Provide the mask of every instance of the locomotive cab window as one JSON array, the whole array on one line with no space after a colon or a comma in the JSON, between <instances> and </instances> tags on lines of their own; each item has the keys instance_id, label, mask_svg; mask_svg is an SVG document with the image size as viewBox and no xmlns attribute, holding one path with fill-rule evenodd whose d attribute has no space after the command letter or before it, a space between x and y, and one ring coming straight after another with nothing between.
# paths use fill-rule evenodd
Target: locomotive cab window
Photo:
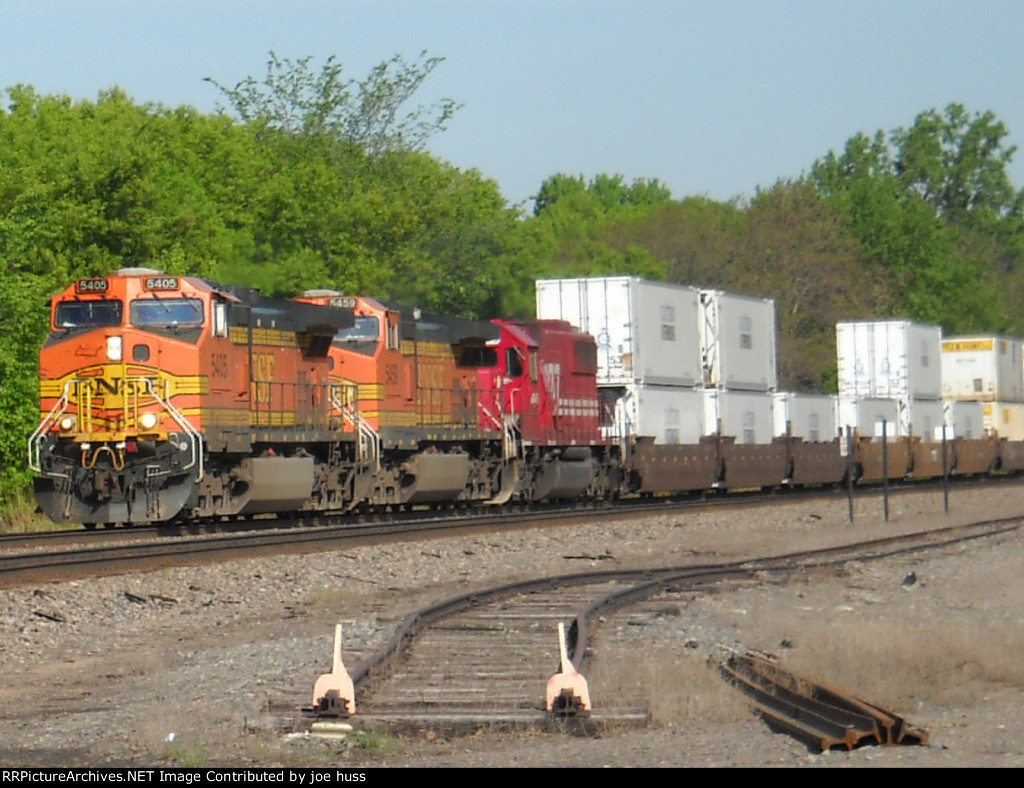
<instances>
[{"instance_id":1,"label":"locomotive cab window","mask_svg":"<svg viewBox=\"0 0 1024 788\"><path fill-rule=\"evenodd\" d=\"M515 378L521 377L524 372L520 352L517 348L509 348L506 353L506 368L508 377Z\"/></svg>"},{"instance_id":2,"label":"locomotive cab window","mask_svg":"<svg viewBox=\"0 0 1024 788\"><path fill-rule=\"evenodd\" d=\"M490 368L498 366L498 357L497 350L492 347L467 346L463 348L457 362L459 367L470 368Z\"/></svg>"},{"instance_id":3,"label":"locomotive cab window","mask_svg":"<svg viewBox=\"0 0 1024 788\"><path fill-rule=\"evenodd\" d=\"M334 343L349 343L375 341L379 338L380 331L378 318L374 316L356 316L353 326L339 330L334 337Z\"/></svg>"},{"instance_id":4,"label":"locomotive cab window","mask_svg":"<svg viewBox=\"0 0 1024 788\"><path fill-rule=\"evenodd\" d=\"M380 341L380 321L378 317L374 316L357 315L353 326L339 330L334 336L333 344L358 353L371 356L375 353Z\"/></svg>"},{"instance_id":5,"label":"locomotive cab window","mask_svg":"<svg viewBox=\"0 0 1024 788\"><path fill-rule=\"evenodd\" d=\"M218 337L229 337L228 318L228 304L218 301L213 303L213 313L214 317L213 324L213 336Z\"/></svg>"},{"instance_id":6,"label":"locomotive cab window","mask_svg":"<svg viewBox=\"0 0 1024 788\"><path fill-rule=\"evenodd\" d=\"M158 327L194 327L203 325L204 315L202 300L189 298L154 298L150 299L137 299L130 303L130 317L132 325L139 328Z\"/></svg>"},{"instance_id":7,"label":"locomotive cab window","mask_svg":"<svg viewBox=\"0 0 1024 788\"><path fill-rule=\"evenodd\" d=\"M88 301L62 302L57 304L54 318L56 327L60 329L70 329L112 327L121 325L123 313L123 302L119 300L104 300L102 301Z\"/></svg>"}]
</instances>

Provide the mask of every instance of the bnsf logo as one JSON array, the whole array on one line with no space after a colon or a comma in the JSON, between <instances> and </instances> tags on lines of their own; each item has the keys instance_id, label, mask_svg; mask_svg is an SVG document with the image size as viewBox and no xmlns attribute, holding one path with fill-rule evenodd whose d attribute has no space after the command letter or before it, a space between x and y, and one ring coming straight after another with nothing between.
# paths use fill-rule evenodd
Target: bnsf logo
<instances>
[{"instance_id":1,"label":"bnsf logo","mask_svg":"<svg viewBox=\"0 0 1024 788\"><path fill-rule=\"evenodd\" d=\"M117 377L112 378L91 378L79 381L81 386L88 389L93 396L114 395L125 393L130 394L137 394L144 393L147 388L141 379L135 378L127 380ZM158 382L158 378L150 378L151 383L155 386Z\"/></svg>"}]
</instances>

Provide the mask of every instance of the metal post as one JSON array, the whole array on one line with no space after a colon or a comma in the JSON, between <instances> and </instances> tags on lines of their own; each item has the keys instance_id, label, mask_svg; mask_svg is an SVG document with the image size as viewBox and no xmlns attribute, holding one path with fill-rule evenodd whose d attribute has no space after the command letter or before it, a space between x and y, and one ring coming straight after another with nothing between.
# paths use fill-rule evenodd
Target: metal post
<instances>
[{"instance_id":1,"label":"metal post","mask_svg":"<svg viewBox=\"0 0 1024 788\"><path fill-rule=\"evenodd\" d=\"M851 426L846 426L847 462L848 498L848 516L851 524L854 520L854 504L853 500L854 480L854 450Z\"/></svg>"},{"instance_id":2,"label":"metal post","mask_svg":"<svg viewBox=\"0 0 1024 788\"><path fill-rule=\"evenodd\" d=\"M949 475L947 447L947 438L946 425L942 426L942 452L943 474L944 510L947 515L949 511Z\"/></svg>"},{"instance_id":3,"label":"metal post","mask_svg":"<svg viewBox=\"0 0 1024 788\"><path fill-rule=\"evenodd\" d=\"M888 462L887 439L887 421L882 419L882 461L883 483L883 497L884 517L886 523L889 519L888 484Z\"/></svg>"}]
</instances>

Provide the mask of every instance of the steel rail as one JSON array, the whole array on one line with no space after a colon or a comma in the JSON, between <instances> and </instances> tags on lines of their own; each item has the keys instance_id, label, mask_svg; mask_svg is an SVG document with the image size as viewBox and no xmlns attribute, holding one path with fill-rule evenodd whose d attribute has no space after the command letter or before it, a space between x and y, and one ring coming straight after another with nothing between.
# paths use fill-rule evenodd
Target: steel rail
<instances>
[{"instance_id":1,"label":"steel rail","mask_svg":"<svg viewBox=\"0 0 1024 788\"><path fill-rule=\"evenodd\" d=\"M834 688L797 675L784 669L773 660L760 654L732 655L718 666L723 677L748 697L755 709L770 726L782 729L824 751L837 747L844 747L849 750L868 744L889 746L928 744L929 733L910 725L902 717Z\"/></svg>"},{"instance_id":2,"label":"steel rail","mask_svg":"<svg viewBox=\"0 0 1024 788\"><path fill-rule=\"evenodd\" d=\"M780 490L758 491L699 492L675 495L627 498L610 501L575 502L571 504L523 504L491 510L479 508L456 508L445 510L420 509L407 511L367 513L313 513L288 516L264 516L231 518L183 523L142 524L116 528L76 529L0 534L0 552L42 548L51 545L80 545L84 547L145 539L166 539L200 537L270 531L296 531L332 527L359 527L392 523L437 521L442 523L454 519L501 521L504 517L514 522L527 518L562 518L568 520L598 516L629 518L677 512L705 511L833 499L845 496L845 491L836 487L813 487ZM890 488L889 495L919 494L939 490L942 483L930 480L915 480ZM950 483L976 486L1021 485L1024 481L1020 474L976 479L956 478ZM878 487L859 487L861 500L882 495Z\"/></svg>"},{"instance_id":3,"label":"steel rail","mask_svg":"<svg viewBox=\"0 0 1024 788\"><path fill-rule=\"evenodd\" d=\"M561 575L511 583L461 594L407 615L388 642L350 674L357 693L372 694L423 631L446 618L480 605L516 595L552 591L573 586L602 584L617 581L637 584L602 597L576 616L569 628L569 652L573 666L579 670L592 650L589 642L591 623L595 618L643 601L672 586L679 585L689 590L731 580L754 578L767 573L786 575L855 560L874 560L899 554L942 547L959 542L995 536L1019 529L1024 522L1021 517L980 522L872 540L866 542L734 562L683 567L633 570L610 570Z\"/></svg>"}]
</instances>

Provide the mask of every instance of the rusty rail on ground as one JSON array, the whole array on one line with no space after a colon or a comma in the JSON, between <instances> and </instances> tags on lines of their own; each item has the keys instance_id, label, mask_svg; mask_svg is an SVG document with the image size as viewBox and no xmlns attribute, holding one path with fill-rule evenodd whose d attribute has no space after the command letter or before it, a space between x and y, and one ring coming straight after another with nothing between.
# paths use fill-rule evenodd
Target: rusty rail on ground
<instances>
[{"instance_id":1,"label":"rusty rail on ground","mask_svg":"<svg viewBox=\"0 0 1024 788\"><path fill-rule=\"evenodd\" d=\"M837 747L845 747L849 750L866 745L927 745L929 737L927 732L910 726L902 717L830 687L816 683L785 670L773 660L757 654L733 655L718 667L722 676L747 696L755 709L769 725L783 730L825 751Z\"/></svg>"}]
</instances>

